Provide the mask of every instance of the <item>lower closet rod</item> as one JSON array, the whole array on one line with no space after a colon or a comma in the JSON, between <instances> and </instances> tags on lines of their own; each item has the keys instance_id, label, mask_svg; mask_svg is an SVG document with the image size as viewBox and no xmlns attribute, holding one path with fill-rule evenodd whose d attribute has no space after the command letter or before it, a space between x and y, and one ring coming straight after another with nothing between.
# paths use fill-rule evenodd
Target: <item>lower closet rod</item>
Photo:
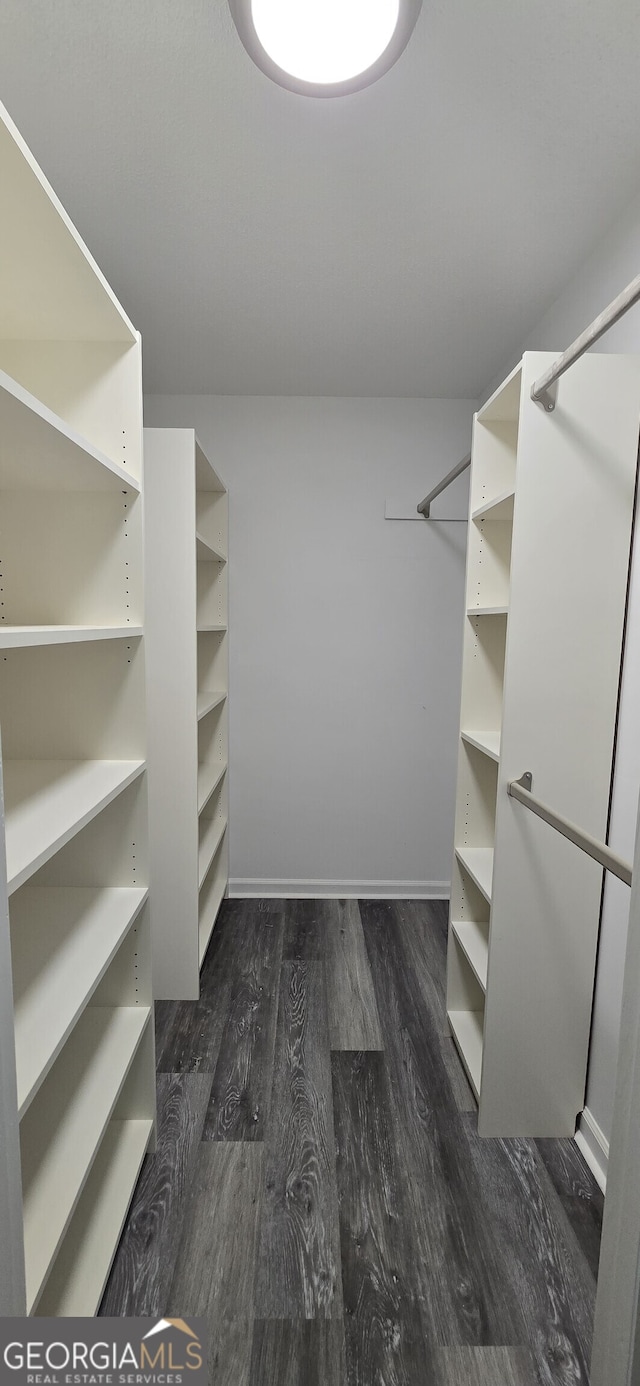
<instances>
[{"instance_id":1,"label":"lower closet rod","mask_svg":"<svg viewBox=\"0 0 640 1386\"><path fill-rule=\"evenodd\" d=\"M605 844L600 842L535 798L531 792L533 780L531 772L525 772L520 779L510 781L507 786L508 794L523 804L542 819L630 887L632 882L632 866L616 854Z\"/></svg>"}]
</instances>

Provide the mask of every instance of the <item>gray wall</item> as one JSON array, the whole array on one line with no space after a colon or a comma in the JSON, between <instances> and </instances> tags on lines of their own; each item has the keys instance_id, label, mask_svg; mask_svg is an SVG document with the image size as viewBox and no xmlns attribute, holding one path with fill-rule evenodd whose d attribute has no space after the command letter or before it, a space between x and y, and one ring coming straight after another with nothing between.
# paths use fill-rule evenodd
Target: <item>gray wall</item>
<instances>
[{"instance_id":1,"label":"gray wall","mask_svg":"<svg viewBox=\"0 0 640 1386\"><path fill-rule=\"evenodd\" d=\"M486 391L487 395L526 349L562 351L633 278L640 271L640 199L636 199L594 253L579 267L574 278L505 365L505 369ZM605 1163L611 1126L619 1031L622 984L630 894L629 889L609 875L606 885L594 1009L587 1096L587 1122L595 1122L605 1141L598 1153L599 1132L592 1133L592 1147ZM637 516L632 580L623 679L610 840L614 849L631 861L633 857L640 774L640 516ZM640 353L640 309L639 305L598 343L596 351Z\"/></svg>"},{"instance_id":2,"label":"gray wall","mask_svg":"<svg viewBox=\"0 0 640 1386\"><path fill-rule=\"evenodd\" d=\"M230 491L230 716L231 880L236 891L331 893L447 894L451 868L461 655L465 526L384 520L385 500L405 501L410 508L469 448L473 402L459 400L202 397L150 397L145 400L145 423L160 426L193 425ZM466 514L464 479L438 506L442 515Z\"/></svg>"}]
</instances>

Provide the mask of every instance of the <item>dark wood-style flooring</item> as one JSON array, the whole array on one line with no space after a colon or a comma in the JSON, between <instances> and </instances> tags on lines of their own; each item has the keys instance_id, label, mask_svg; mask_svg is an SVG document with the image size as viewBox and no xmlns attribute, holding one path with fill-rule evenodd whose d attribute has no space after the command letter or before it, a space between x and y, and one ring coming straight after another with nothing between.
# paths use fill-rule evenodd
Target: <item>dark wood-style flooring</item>
<instances>
[{"instance_id":1,"label":"dark wood-style flooring","mask_svg":"<svg viewBox=\"0 0 640 1386\"><path fill-rule=\"evenodd\" d=\"M444 902L225 901L203 969L200 1002L157 1004L159 1147L145 1162L100 1311L102 1315L205 1316L209 1327L210 1380L216 1386L587 1386L603 1198L572 1141L482 1140L477 1136L475 1105L444 1021L446 910Z\"/></svg>"}]
</instances>

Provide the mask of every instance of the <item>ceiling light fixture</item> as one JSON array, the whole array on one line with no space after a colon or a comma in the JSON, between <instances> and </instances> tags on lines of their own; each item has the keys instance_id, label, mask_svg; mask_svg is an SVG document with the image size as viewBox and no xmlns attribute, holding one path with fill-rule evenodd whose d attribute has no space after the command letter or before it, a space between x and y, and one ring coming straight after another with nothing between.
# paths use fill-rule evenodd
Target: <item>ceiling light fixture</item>
<instances>
[{"instance_id":1,"label":"ceiling light fixture","mask_svg":"<svg viewBox=\"0 0 640 1386\"><path fill-rule=\"evenodd\" d=\"M409 40L420 11L422 0L229 0L232 15L241 40L254 62L276 83L297 93L315 96L336 96L354 92L376 81L396 62Z\"/></svg>"}]
</instances>

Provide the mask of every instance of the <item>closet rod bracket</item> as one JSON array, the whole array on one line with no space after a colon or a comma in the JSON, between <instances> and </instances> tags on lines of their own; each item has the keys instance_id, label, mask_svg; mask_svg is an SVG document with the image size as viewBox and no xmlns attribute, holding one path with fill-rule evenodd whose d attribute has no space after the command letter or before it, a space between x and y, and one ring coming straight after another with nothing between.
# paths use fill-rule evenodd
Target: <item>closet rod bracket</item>
<instances>
[{"instance_id":1,"label":"closet rod bracket","mask_svg":"<svg viewBox=\"0 0 640 1386\"><path fill-rule=\"evenodd\" d=\"M608 845L596 839L533 796L531 789L533 781L531 772L525 772L519 779L508 782L507 793L526 807L606 869L630 886L632 882L632 866L611 849Z\"/></svg>"}]
</instances>

